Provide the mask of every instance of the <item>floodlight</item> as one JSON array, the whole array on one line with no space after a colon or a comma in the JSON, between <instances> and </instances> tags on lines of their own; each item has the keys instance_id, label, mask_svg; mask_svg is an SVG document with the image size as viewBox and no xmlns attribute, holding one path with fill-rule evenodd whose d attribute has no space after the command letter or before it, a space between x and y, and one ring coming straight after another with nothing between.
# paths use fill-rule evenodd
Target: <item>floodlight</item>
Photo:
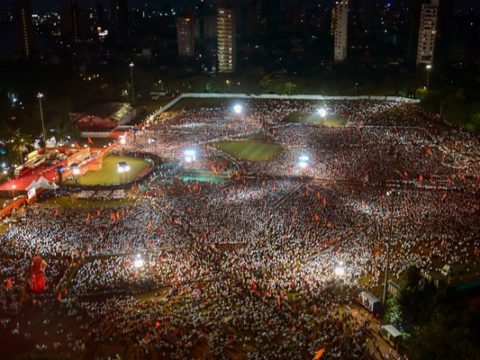
<instances>
[{"instance_id":1,"label":"floodlight","mask_svg":"<svg viewBox=\"0 0 480 360\"><path fill-rule=\"evenodd\" d=\"M343 264L344 263L340 263L335 267L334 272L337 277L343 277L345 274L345 268Z\"/></svg>"},{"instance_id":2,"label":"floodlight","mask_svg":"<svg viewBox=\"0 0 480 360\"><path fill-rule=\"evenodd\" d=\"M196 159L196 154L195 150L189 149L188 149L184 151L185 162L190 163L195 162L197 158Z\"/></svg>"},{"instance_id":3,"label":"floodlight","mask_svg":"<svg viewBox=\"0 0 480 360\"><path fill-rule=\"evenodd\" d=\"M235 113L235 114L239 115L243 112L243 108L242 105L238 104L234 105L233 109Z\"/></svg>"},{"instance_id":4,"label":"floodlight","mask_svg":"<svg viewBox=\"0 0 480 360\"><path fill-rule=\"evenodd\" d=\"M323 107L321 109L320 107L317 111L317 113L321 116L319 117L325 118L327 114L327 110Z\"/></svg>"},{"instance_id":5,"label":"floodlight","mask_svg":"<svg viewBox=\"0 0 480 360\"><path fill-rule=\"evenodd\" d=\"M145 263L140 254L137 254L135 259L133 263L134 267L138 269L143 267Z\"/></svg>"}]
</instances>

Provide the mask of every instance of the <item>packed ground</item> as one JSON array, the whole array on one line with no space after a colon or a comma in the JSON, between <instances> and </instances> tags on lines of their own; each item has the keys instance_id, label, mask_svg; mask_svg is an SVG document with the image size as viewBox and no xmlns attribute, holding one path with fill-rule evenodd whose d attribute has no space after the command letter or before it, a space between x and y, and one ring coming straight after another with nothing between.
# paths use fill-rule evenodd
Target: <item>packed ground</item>
<instances>
[{"instance_id":1,"label":"packed ground","mask_svg":"<svg viewBox=\"0 0 480 360\"><path fill-rule=\"evenodd\" d=\"M348 120L344 127L325 127L317 123L288 121L289 114L314 114L319 104L307 101L243 101L243 114L235 115L229 102L169 111L147 121L134 138L130 137L123 151L154 154L164 161L148 181L124 193L103 192L101 207L84 200L81 206L63 206L61 201L35 204L19 215L0 238L0 280L12 279L12 286L0 288L0 332L10 340L9 356L18 353L86 358L224 359L311 359L319 349L326 349L324 359L371 359L366 340L369 335L367 325L355 322L348 311L361 289L379 290L387 255L387 241L391 244L390 270L393 280L411 264L429 271L450 263L461 274L478 274L480 249L479 225L480 149L479 139L455 128L412 104L381 101L333 101L322 104L332 116ZM39 253L47 262L47 292L40 296L31 296L25 288L31 257ZM248 138L250 143L276 145L275 157L245 156L240 149L223 153L222 145ZM181 181L181 172L196 170L229 179L217 182ZM344 267L345 276L335 276L335 268Z\"/></svg>"}]
</instances>

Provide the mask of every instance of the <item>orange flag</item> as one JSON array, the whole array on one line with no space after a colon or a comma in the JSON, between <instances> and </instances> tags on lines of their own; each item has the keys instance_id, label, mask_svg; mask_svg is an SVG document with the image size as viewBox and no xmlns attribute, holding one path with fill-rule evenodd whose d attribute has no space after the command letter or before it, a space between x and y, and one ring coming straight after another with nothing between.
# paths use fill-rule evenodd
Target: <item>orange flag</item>
<instances>
[{"instance_id":1,"label":"orange flag","mask_svg":"<svg viewBox=\"0 0 480 360\"><path fill-rule=\"evenodd\" d=\"M325 349L323 348L321 349L316 352L314 357L313 360L318 360L322 358L325 353Z\"/></svg>"},{"instance_id":2,"label":"orange flag","mask_svg":"<svg viewBox=\"0 0 480 360\"><path fill-rule=\"evenodd\" d=\"M88 137L87 140L88 144L94 144L93 139L92 141L91 137Z\"/></svg>"}]
</instances>

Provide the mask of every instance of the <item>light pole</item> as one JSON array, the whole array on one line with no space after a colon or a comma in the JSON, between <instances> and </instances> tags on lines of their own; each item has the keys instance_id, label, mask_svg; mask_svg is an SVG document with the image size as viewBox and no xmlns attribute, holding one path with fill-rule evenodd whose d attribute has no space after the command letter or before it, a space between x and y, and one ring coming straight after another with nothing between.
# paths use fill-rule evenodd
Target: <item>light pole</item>
<instances>
[{"instance_id":1,"label":"light pole","mask_svg":"<svg viewBox=\"0 0 480 360\"><path fill-rule=\"evenodd\" d=\"M237 116L241 116L243 112L243 106L239 104L235 104L233 108L234 112ZM244 115L243 118L244 132L246 132L246 120Z\"/></svg>"},{"instance_id":2,"label":"light pole","mask_svg":"<svg viewBox=\"0 0 480 360\"><path fill-rule=\"evenodd\" d=\"M37 97L39 101L40 116L42 127L43 140L46 148L46 133L45 129L43 111L42 100L44 96L44 94L39 92L37 95Z\"/></svg>"},{"instance_id":3,"label":"light pole","mask_svg":"<svg viewBox=\"0 0 480 360\"><path fill-rule=\"evenodd\" d=\"M129 65L130 71L131 89L132 104L133 103L134 103L135 98L134 81L134 74L133 76L134 66L135 66L133 62L132 61Z\"/></svg>"},{"instance_id":4,"label":"light pole","mask_svg":"<svg viewBox=\"0 0 480 360\"><path fill-rule=\"evenodd\" d=\"M426 74L427 78L426 85L427 90L429 90L430 74L431 68L432 70L432 66L431 64L427 64L426 67Z\"/></svg>"}]
</instances>

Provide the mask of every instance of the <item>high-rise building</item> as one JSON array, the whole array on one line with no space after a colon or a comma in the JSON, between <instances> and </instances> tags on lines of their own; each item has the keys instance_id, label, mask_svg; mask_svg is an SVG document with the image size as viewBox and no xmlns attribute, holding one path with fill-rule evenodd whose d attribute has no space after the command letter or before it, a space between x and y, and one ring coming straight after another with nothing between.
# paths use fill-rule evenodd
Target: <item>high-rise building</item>
<instances>
[{"instance_id":1,"label":"high-rise building","mask_svg":"<svg viewBox=\"0 0 480 360\"><path fill-rule=\"evenodd\" d=\"M422 4L421 10L418 43L416 65L422 64L429 65L433 64L434 57L435 45L437 29L438 11L439 0L431 0L429 4Z\"/></svg>"},{"instance_id":2,"label":"high-rise building","mask_svg":"<svg viewBox=\"0 0 480 360\"><path fill-rule=\"evenodd\" d=\"M178 18L176 22L178 52L179 56L184 57L193 57L195 54L195 23L192 15L189 15Z\"/></svg>"},{"instance_id":3,"label":"high-rise building","mask_svg":"<svg viewBox=\"0 0 480 360\"><path fill-rule=\"evenodd\" d=\"M128 0L111 0L111 20L114 25L115 29L118 33L123 34L128 33L129 21Z\"/></svg>"},{"instance_id":4,"label":"high-rise building","mask_svg":"<svg viewBox=\"0 0 480 360\"><path fill-rule=\"evenodd\" d=\"M407 4L408 12L408 37L406 53L407 57L407 61L409 65L414 66L416 63L418 43L419 34L420 18L421 8L422 4L427 3L429 0L408 0Z\"/></svg>"},{"instance_id":5,"label":"high-rise building","mask_svg":"<svg viewBox=\"0 0 480 360\"><path fill-rule=\"evenodd\" d=\"M20 54L22 58L31 58L33 51L33 39L32 20L30 4L30 0L17 0L15 3L15 19L18 37Z\"/></svg>"},{"instance_id":6,"label":"high-rise building","mask_svg":"<svg viewBox=\"0 0 480 360\"><path fill-rule=\"evenodd\" d=\"M77 42L86 36L88 31L89 27L88 17L86 9L80 6L79 5L77 0L71 0L67 6L63 10L61 16L61 29L63 38L68 41L73 41Z\"/></svg>"},{"instance_id":7,"label":"high-rise building","mask_svg":"<svg viewBox=\"0 0 480 360\"><path fill-rule=\"evenodd\" d=\"M334 38L334 62L341 62L345 60L347 56L348 27L348 17L349 5L347 0L341 0L336 2L332 10L332 24L331 31Z\"/></svg>"},{"instance_id":8,"label":"high-rise building","mask_svg":"<svg viewBox=\"0 0 480 360\"><path fill-rule=\"evenodd\" d=\"M218 68L218 72L223 73L227 73L234 72L236 68L236 31L235 14L233 8L225 8L219 7L217 13L217 46Z\"/></svg>"}]
</instances>

